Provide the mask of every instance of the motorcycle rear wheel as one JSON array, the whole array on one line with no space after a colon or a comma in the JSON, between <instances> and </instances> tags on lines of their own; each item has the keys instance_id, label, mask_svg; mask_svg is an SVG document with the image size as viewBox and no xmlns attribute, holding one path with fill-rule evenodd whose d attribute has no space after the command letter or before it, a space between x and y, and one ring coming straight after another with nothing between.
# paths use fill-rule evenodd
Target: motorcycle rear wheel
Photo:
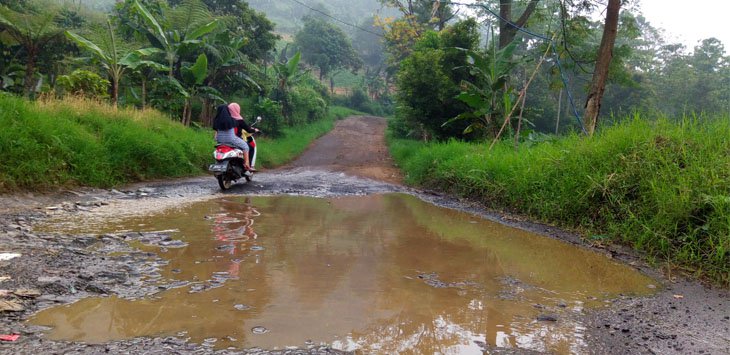
<instances>
[{"instance_id":1,"label":"motorcycle rear wheel","mask_svg":"<svg viewBox=\"0 0 730 355\"><path fill-rule=\"evenodd\" d=\"M228 178L224 175L218 175L217 178L218 183L220 187L222 190L226 190L230 188L231 187L233 183L231 179Z\"/></svg>"}]
</instances>

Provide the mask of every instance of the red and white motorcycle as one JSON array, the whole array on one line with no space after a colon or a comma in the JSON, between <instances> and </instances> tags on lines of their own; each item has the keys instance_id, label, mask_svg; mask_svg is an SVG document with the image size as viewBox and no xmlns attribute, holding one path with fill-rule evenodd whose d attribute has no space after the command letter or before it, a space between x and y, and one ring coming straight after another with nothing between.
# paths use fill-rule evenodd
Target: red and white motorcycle
<instances>
[{"instance_id":1,"label":"red and white motorcycle","mask_svg":"<svg viewBox=\"0 0 730 355\"><path fill-rule=\"evenodd\" d=\"M254 173L245 169L244 152L240 149L223 144L217 144L213 155L216 161L215 163L210 165L208 169L216 178L222 190L227 190L238 180L243 178L247 181L251 181ZM249 147L249 160L251 168L255 168L257 152L256 143L252 133L246 140ZM259 116L251 126L251 128L263 119Z\"/></svg>"}]
</instances>

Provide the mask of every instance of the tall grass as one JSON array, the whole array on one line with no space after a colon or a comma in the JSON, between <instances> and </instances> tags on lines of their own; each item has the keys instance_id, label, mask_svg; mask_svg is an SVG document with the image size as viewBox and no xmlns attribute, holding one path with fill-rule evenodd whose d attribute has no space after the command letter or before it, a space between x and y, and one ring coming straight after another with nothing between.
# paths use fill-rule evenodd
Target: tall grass
<instances>
[{"instance_id":1,"label":"tall grass","mask_svg":"<svg viewBox=\"0 0 730 355\"><path fill-rule=\"evenodd\" d=\"M0 190L37 189L76 184L104 187L137 180L188 175L200 173L206 163L211 144L211 134L185 128L156 111L150 110L119 109L94 101L72 98L61 101L43 101L33 102L3 95L0 99L0 164Z\"/></svg>"},{"instance_id":2,"label":"tall grass","mask_svg":"<svg viewBox=\"0 0 730 355\"><path fill-rule=\"evenodd\" d=\"M515 150L511 142L499 143L490 154L486 145L456 142L424 144L412 141L391 139L391 151L405 172L408 182L476 198L494 208L503 208L532 216L541 220L580 229L591 238L609 237L631 245L645 252L651 259L667 261L730 286L730 116L703 123L693 119L671 124L665 120L652 122L636 118L605 129L592 139L572 136Z\"/></svg>"},{"instance_id":3,"label":"tall grass","mask_svg":"<svg viewBox=\"0 0 730 355\"><path fill-rule=\"evenodd\" d=\"M0 95L0 183L0 191L50 189L61 186L78 185L105 187L149 179L205 174L207 165L212 162L213 131L187 128L154 110L118 109L99 102L75 98L32 102L14 97ZM303 151L311 141L330 130L335 119L352 113L347 109L333 108L328 119L287 131L285 137L275 140L261 139L265 149L259 156L265 167L283 164Z\"/></svg>"}]
</instances>

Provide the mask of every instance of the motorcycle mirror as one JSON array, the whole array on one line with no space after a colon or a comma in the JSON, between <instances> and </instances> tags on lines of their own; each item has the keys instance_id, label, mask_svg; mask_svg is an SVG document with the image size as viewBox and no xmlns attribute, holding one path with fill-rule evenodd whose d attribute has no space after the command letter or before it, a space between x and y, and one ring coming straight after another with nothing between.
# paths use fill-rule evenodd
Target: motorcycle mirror
<instances>
[{"instance_id":1,"label":"motorcycle mirror","mask_svg":"<svg viewBox=\"0 0 730 355\"><path fill-rule=\"evenodd\" d=\"M257 116L256 121L259 122L263 119L262 118L261 116Z\"/></svg>"}]
</instances>

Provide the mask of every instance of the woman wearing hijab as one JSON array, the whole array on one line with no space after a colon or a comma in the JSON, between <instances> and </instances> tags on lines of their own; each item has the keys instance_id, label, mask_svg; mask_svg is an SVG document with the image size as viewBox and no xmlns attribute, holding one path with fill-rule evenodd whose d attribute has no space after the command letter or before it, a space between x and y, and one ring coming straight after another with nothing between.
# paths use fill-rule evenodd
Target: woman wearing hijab
<instances>
[{"instance_id":1,"label":"woman wearing hijab","mask_svg":"<svg viewBox=\"0 0 730 355\"><path fill-rule=\"evenodd\" d=\"M227 105L219 105L213 123L213 128L216 132L214 137L217 143L227 145L241 149L244 153L244 169L251 171L255 171L250 167L249 158L249 146L245 141L236 135L235 130L238 124L237 120L233 118Z\"/></svg>"},{"instance_id":2,"label":"woman wearing hijab","mask_svg":"<svg viewBox=\"0 0 730 355\"><path fill-rule=\"evenodd\" d=\"M259 132L258 128L253 128L248 125L245 121L240 112L241 111L239 103L229 103L228 108L231 116L236 122L236 135L243 139L245 135L247 137L254 133Z\"/></svg>"}]
</instances>

